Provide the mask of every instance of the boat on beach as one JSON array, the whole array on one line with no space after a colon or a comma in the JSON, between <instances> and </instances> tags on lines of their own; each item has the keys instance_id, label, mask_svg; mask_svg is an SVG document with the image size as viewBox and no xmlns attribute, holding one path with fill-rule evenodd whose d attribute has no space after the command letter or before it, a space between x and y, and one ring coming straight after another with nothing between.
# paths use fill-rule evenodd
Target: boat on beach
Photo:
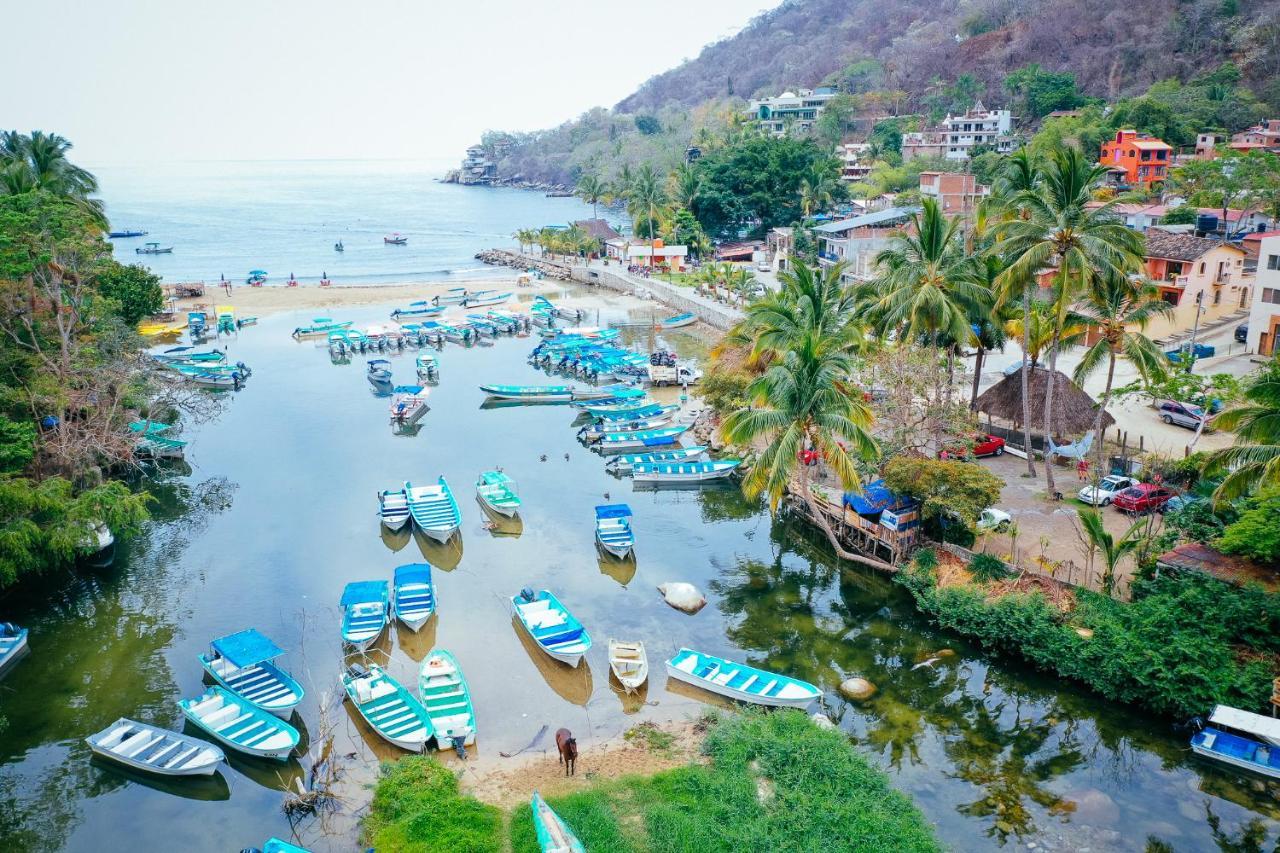
<instances>
[{"instance_id":1,"label":"boat on beach","mask_svg":"<svg viewBox=\"0 0 1280 853\"><path fill-rule=\"evenodd\" d=\"M691 325L697 322L697 316L692 313L682 313L659 321L657 325L659 329L673 329Z\"/></svg>"},{"instance_id":2,"label":"boat on beach","mask_svg":"<svg viewBox=\"0 0 1280 853\"><path fill-rule=\"evenodd\" d=\"M335 321L330 318L314 318L311 325L298 327L291 333L294 338L319 337L325 337L332 333L349 329L353 325L353 321Z\"/></svg>"},{"instance_id":3,"label":"boat on beach","mask_svg":"<svg viewBox=\"0 0 1280 853\"><path fill-rule=\"evenodd\" d=\"M560 816L544 801L539 792L535 791L532 796L531 805L536 834L542 853L586 853L586 848Z\"/></svg>"},{"instance_id":4,"label":"boat on beach","mask_svg":"<svg viewBox=\"0 0 1280 853\"><path fill-rule=\"evenodd\" d=\"M403 488L396 490L383 490L378 493L379 509L381 524L391 531L397 531L404 527L410 517L406 494Z\"/></svg>"},{"instance_id":5,"label":"boat on beach","mask_svg":"<svg viewBox=\"0 0 1280 853\"><path fill-rule=\"evenodd\" d=\"M460 510L445 478L441 474L436 485L414 486L406 480L405 487L410 513L417 528L426 535L442 543L448 541L460 528Z\"/></svg>"},{"instance_id":6,"label":"boat on beach","mask_svg":"<svg viewBox=\"0 0 1280 853\"><path fill-rule=\"evenodd\" d=\"M397 320L403 317L412 317L433 316L443 311L445 307L425 301L416 301L409 304L408 308L398 308L392 311L390 315L392 320Z\"/></svg>"},{"instance_id":7,"label":"boat on beach","mask_svg":"<svg viewBox=\"0 0 1280 853\"><path fill-rule=\"evenodd\" d=\"M289 718L304 696L304 688L290 675L272 662L285 653L266 636L251 628L213 640L210 645L210 652L199 656L202 667L216 682L258 708L285 719Z\"/></svg>"},{"instance_id":8,"label":"boat on beach","mask_svg":"<svg viewBox=\"0 0 1280 853\"><path fill-rule=\"evenodd\" d=\"M583 626L550 591L544 589L535 593L527 587L511 598L517 620L540 648L551 657L575 668L591 646L591 639Z\"/></svg>"},{"instance_id":9,"label":"boat on beach","mask_svg":"<svg viewBox=\"0 0 1280 853\"><path fill-rule=\"evenodd\" d=\"M595 506L595 538L600 547L613 556L622 559L632 553L635 543L634 532L631 525L632 510L625 504Z\"/></svg>"},{"instance_id":10,"label":"boat on beach","mask_svg":"<svg viewBox=\"0 0 1280 853\"><path fill-rule=\"evenodd\" d=\"M628 692L636 691L648 678L648 663L645 647L642 641L631 642L610 638L608 642L608 658L611 671Z\"/></svg>"},{"instance_id":11,"label":"boat on beach","mask_svg":"<svg viewBox=\"0 0 1280 853\"><path fill-rule=\"evenodd\" d=\"M287 722L257 707L221 686L214 686L201 696L193 699L182 699L177 703L188 720L231 749L253 756L285 761L300 742L299 732Z\"/></svg>"},{"instance_id":12,"label":"boat on beach","mask_svg":"<svg viewBox=\"0 0 1280 853\"><path fill-rule=\"evenodd\" d=\"M400 566L395 569L393 581L393 610L396 618L416 633L429 621L436 609L435 589L429 563L415 563Z\"/></svg>"},{"instance_id":13,"label":"boat on beach","mask_svg":"<svg viewBox=\"0 0 1280 853\"><path fill-rule=\"evenodd\" d=\"M173 252L173 246L163 247L157 242L148 242L142 247L135 248L135 254L149 255L170 254Z\"/></svg>"},{"instance_id":14,"label":"boat on beach","mask_svg":"<svg viewBox=\"0 0 1280 853\"><path fill-rule=\"evenodd\" d=\"M459 305L463 304L469 294L465 287L456 287L450 288L432 299L433 303L440 306L449 305Z\"/></svg>"},{"instance_id":15,"label":"boat on beach","mask_svg":"<svg viewBox=\"0 0 1280 853\"><path fill-rule=\"evenodd\" d=\"M676 425L657 429L625 432L607 433L599 437L593 445L595 449L604 454L610 454L635 450L644 450L677 444L681 436L688 429L688 425Z\"/></svg>"},{"instance_id":16,"label":"boat on beach","mask_svg":"<svg viewBox=\"0 0 1280 853\"><path fill-rule=\"evenodd\" d=\"M400 424L412 424L417 422L429 409L427 401L428 394L426 389L421 386L394 386L392 402L389 409L392 420Z\"/></svg>"},{"instance_id":17,"label":"boat on beach","mask_svg":"<svg viewBox=\"0 0 1280 853\"><path fill-rule=\"evenodd\" d=\"M502 304L506 302L513 296L513 292L499 292L498 291L480 291L467 294L461 304L465 307L469 308Z\"/></svg>"},{"instance_id":18,"label":"boat on beach","mask_svg":"<svg viewBox=\"0 0 1280 853\"><path fill-rule=\"evenodd\" d=\"M213 775L226 756L219 747L204 740L125 718L120 719L84 740L93 753L140 771L172 777Z\"/></svg>"},{"instance_id":19,"label":"boat on beach","mask_svg":"<svg viewBox=\"0 0 1280 853\"><path fill-rule=\"evenodd\" d=\"M1218 704L1209 716L1208 724L1191 737L1190 748L1199 756L1274 779L1280 779L1280 720Z\"/></svg>"},{"instance_id":20,"label":"boat on beach","mask_svg":"<svg viewBox=\"0 0 1280 853\"><path fill-rule=\"evenodd\" d=\"M807 682L686 648L682 648L665 664L669 677L691 684L715 693L744 702L770 706L804 708L821 696L821 690Z\"/></svg>"},{"instance_id":21,"label":"boat on beach","mask_svg":"<svg viewBox=\"0 0 1280 853\"><path fill-rule=\"evenodd\" d=\"M340 603L343 612L341 630L343 641L360 651L364 651L377 640L387 626L389 597L388 584L385 580L349 582L343 590Z\"/></svg>"},{"instance_id":22,"label":"boat on beach","mask_svg":"<svg viewBox=\"0 0 1280 853\"><path fill-rule=\"evenodd\" d=\"M4 622L0 624L0 678L4 675L9 669L28 653L28 629L22 628L12 623Z\"/></svg>"},{"instance_id":23,"label":"boat on beach","mask_svg":"<svg viewBox=\"0 0 1280 853\"><path fill-rule=\"evenodd\" d=\"M422 752L426 744L434 735L433 725L424 707L407 689L377 665L352 664L342 676L342 682L348 697L361 715L380 737L394 745L411 752Z\"/></svg>"},{"instance_id":24,"label":"boat on beach","mask_svg":"<svg viewBox=\"0 0 1280 853\"><path fill-rule=\"evenodd\" d=\"M624 474L632 471L634 465L641 464L671 463L676 462L695 462L704 460L708 449L706 446L691 446L672 450L638 454L626 454L613 456L606 461L606 470Z\"/></svg>"},{"instance_id":25,"label":"boat on beach","mask_svg":"<svg viewBox=\"0 0 1280 853\"><path fill-rule=\"evenodd\" d=\"M468 684L455 657L447 650L437 649L430 653L421 665L419 672L418 695L432 722L438 749L451 746L465 758L464 746L474 745L476 734L476 718Z\"/></svg>"},{"instance_id":26,"label":"boat on beach","mask_svg":"<svg viewBox=\"0 0 1280 853\"><path fill-rule=\"evenodd\" d=\"M687 462L671 461L632 464L632 474L635 482L660 484L673 483L697 483L711 481L728 477L742 464L740 460L729 459Z\"/></svg>"},{"instance_id":27,"label":"boat on beach","mask_svg":"<svg viewBox=\"0 0 1280 853\"><path fill-rule=\"evenodd\" d=\"M516 490L516 485L512 479L501 471L487 471L481 473L477 481L477 495L486 507L499 514L513 518L520 510L521 502Z\"/></svg>"}]
</instances>

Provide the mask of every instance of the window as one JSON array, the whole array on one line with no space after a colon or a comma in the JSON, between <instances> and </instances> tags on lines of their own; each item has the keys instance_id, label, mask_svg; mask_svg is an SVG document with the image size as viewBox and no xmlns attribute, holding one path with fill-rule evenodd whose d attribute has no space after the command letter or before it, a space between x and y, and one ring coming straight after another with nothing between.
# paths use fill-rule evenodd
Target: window
<instances>
[{"instance_id":1,"label":"window","mask_svg":"<svg viewBox=\"0 0 1280 853\"><path fill-rule=\"evenodd\" d=\"M1214 290L1213 305L1216 306L1221 305L1221 288L1219 288Z\"/></svg>"},{"instance_id":2,"label":"window","mask_svg":"<svg viewBox=\"0 0 1280 853\"><path fill-rule=\"evenodd\" d=\"M1205 274L1206 270L1206 262L1202 261L1199 266L1199 274L1201 275Z\"/></svg>"},{"instance_id":3,"label":"window","mask_svg":"<svg viewBox=\"0 0 1280 853\"><path fill-rule=\"evenodd\" d=\"M1280 255L1272 254L1268 256L1267 263L1267 269L1272 270L1280 270Z\"/></svg>"},{"instance_id":4,"label":"window","mask_svg":"<svg viewBox=\"0 0 1280 853\"><path fill-rule=\"evenodd\" d=\"M1275 304L1280 304L1280 289L1270 288L1263 288L1262 293L1262 300L1264 303Z\"/></svg>"}]
</instances>

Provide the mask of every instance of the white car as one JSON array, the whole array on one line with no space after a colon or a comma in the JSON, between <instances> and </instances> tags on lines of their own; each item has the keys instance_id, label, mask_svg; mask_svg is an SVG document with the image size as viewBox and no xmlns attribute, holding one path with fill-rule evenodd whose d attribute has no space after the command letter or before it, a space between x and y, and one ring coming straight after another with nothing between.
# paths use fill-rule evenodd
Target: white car
<instances>
[{"instance_id":1,"label":"white car","mask_svg":"<svg viewBox=\"0 0 1280 853\"><path fill-rule=\"evenodd\" d=\"M976 524L977 530L982 533L991 532L1004 532L1012 523L1011 513L992 507L983 510Z\"/></svg>"},{"instance_id":2,"label":"white car","mask_svg":"<svg viewBox=\"0 0 1280 853\"><path fill-rule=\"evenodd\" d=\"M1081 489L1078 493L1079 500L1092 506L1109 506L1117 494L1126 489L1139 484L1140 481L1134 478L1120 475L1111 475L1102 479L1096 486L1087 486Z\"/></svg>"}]
</instances>

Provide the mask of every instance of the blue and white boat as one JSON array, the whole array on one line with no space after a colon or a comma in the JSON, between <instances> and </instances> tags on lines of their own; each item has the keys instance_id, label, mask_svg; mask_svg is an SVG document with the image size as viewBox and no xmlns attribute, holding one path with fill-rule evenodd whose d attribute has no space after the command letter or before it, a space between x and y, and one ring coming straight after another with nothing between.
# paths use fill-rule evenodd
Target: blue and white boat
<instances>
[{"instance_id":1,"label":"blue and white boat","mask_svg":"<svg viewBox=\"0 0 1280 853\"><path fill-rule=\"evenodd\" d=\"M257 707L285 719L289 718L304 696L304 689L290 674L273 664L274 660L285 653L268 638L253 628L212 640L210 653L200 655L199 660L208 674L221 685Z\"/></svg>"},{"instance_id":2,"label":"blue and white boat","mask_svg":"<svg viewBox=\"0 0 1280 853\"><path fill-rule=\"evenodd\" d=\"M560 816L544 801L539 792L535 791L532 796L531 805L537 839L542 853L586 853L586 848Z\"/></svg>"},{"instance_id":3,"label":"blue and white boat","mask_svg":"<svg viewBox=\"0 0 1280 853\"><path fill-rule=\"evenodd\" d=\"M377 384L388 383L392 380L392 370L390 361L386 359L372 359L367 362L367 377L369 381Z\"/></svg>"},{"instance_id":4,"label":"blue and white boat","mask_svg":"<svg viewBox=\"0 0 1280 853\"><path fill-rule=\"evenodd\" d=\"M390 315L391 319L396 320L405 317L416 317L433 316L445 310L443 305L436 305L426 301L416 301L409 304L408 308L398 308L392 311Z\"/></svg>"},{"instance_id":5,"label":"blue and white boat","mask_svg":"<svg viewBox=\"0 0 1280 853\"><path fill-rule=\"evenodd\" d=\"M438 305L443 305L462 304L466 299L468 295L466 288L458 287L454 287L447 290L443 293L433 298L432 302Z\"/></svg>"},{"instance_id":6,"label":"blue and white boat","mask_svg":"<svg viewBox=\"0 0 1280 853\"><path fill-rule=\"evenodd\" d=\"M179 700L177 704L187 719L230 748L253 756L285 761L298 745L300 738L299 732L288 723L257 707L221 686L213 686L199 698Z\"/></svg>"},{"instance_id":7,"label":"blue and white boat","mask_svg":"<svg viewBox=\"0 0 1280 853\"><path fill-rule=\"evenodd\" d=\"M692 313L682 313L662 320L657 324L660 329L672 329L687 326L697 322L697 316Z\"/></svg>"},{"instance_id":8,"label":"blue and white boat","mask_svg":"<svg viewBox=\"0 0 1280 853\"><path fill-rule=\"evenodd\" d=\"M481 391L485 392L491 398L501 400L512 400L526 402L568 402L574 399L574 393L572 387L565 385L506 385L490 384L479 386Z\"/></svg>"},{"instance_id":9,"label":"blue and white boat","mask_svg":"<svg viewBox=\"0 0 1280 853\"><path fill-rule=\"evenodd\" d=\"M386 580L347 583L339 602L343 612L341 629L343 641L361 651L365 650L377 640L387 626L388 618L389 588Z\"/></svg>"},{"instance_id":10,"label":"blue and white boat","mask_svg":"<svg viewBox=\"0 0 1280 853\"><path fill-rule=\"evenodd\" d=\"M629 555L634 550L635 538L631 523L632 512L627 504L595 506L595 538L600 547L610 554L621 559Z\"/></svg>"},{"instance_id":11,"label":"blue and white boat","mask_svg":"<svg viewBox=\"0 0 1280 853\"><path fill-rule=\"evenodd\" d=\"M665 414L626 421L590 424L580 428L578 436L590 442L609 434L651 431L666 427L671 424L672 418L669 414Z\"/></svg>"},{"instance_id":12,"label":"blue and white boat","mask_svg":"<svg viewBox=\"0 0 1280 853\"><path fill-rule=\"evenodd\" d=\"M727 459L689 462L658 462L633 464L632 469L633 478L636 483L669 484L706 482L729 477L741 464L740 460Z\"/></svg>"},{"instance_id":13,"label":"blue and white boat","mask_svg":"<svg viewBox=\"0 0 1280 853\"><path fill-rule=\"evenodd\" d=\"M435 589L429 563L416 563L399 566L395 569L393 583L393 611L398 620L415 632L419 631L436 611Z\"/></svg>"},{"instance_id":14,"label":"blue and white boat","mask_svg":"<svg viewBox=\"0 0 1280 853\"><path fill-rule=\"evenodd\" d=\"M585 410L595 420L605 424L624 423L667 414L673 414L680 408L674 404L665 406L655 402L649 402L641 405L615 410L608 409L597 411L590 408Z\"/></svg>"},{"instance_id":15,"label":"blue and white boat","mask_svg":"<svg viewBox=\"0 0 1280 853\"><path fill-rule=\"evenodd\" d=\"M602 434L594 444L595 449L604 454L610 454L631 451L647 451L651 448L669 447L678 444L680 437L688 430L688 425L676 425L651 430L629 431Z\"/></svg>"},{"instance_id":16,"label":"blue and white boat","mask_svg":"<svg viewBox=\"0 0 1280 853\"><path fill-rule=\"evenodd\" d=\"M416 372L420 379L434 381L438 379L439 375L439 360L435 353L427 352L421 352L416 356L415 363Z\"/></svg>"},{"instance_id":17,"label":"blue and white boat","mask_svg":"<svg viewBox=\"0 0 1280 853\"><path fill-rule=\"evenodd\" d=\"M85 742L95 754L118 762L136 770L166 776L197 776L214 774L226 757L219 747L204 740L125 718L121 718L104 729L86 738Z\"/></svg>"},{"instance_id":18,"label":"blue and white boat","mask_svg":"<svg viewBox=\"0 0 1280 853\"><path fill-rule=\"evenodd\" d=\"M1209 725L1194 734L1191 739L1191 748L1198 755L1274 779L1280 779L1280 720L1217 704L1209 718Z\"/></svg>"},{"instance_id":19,"label":"blue and white boat","mask_svg":"<svg viewBox=\"0 0 1280 853\"><path fill-rule=\"evenodd\" d=\"M513 292L499 292L490 290L467 294L462 303L466 307L475 307L495 305L503 303L507 301L513 296Z\"/></svg>"},{"instance_id":20,"label":"blue and white boat","mask_svg":"<svg viewBox=\"0 0 1280 853\"><path fill-rule=\"evenodd\" d=\"M349 699L369 725L386 741L411 752L422 752L426 744L434 735L434 728L426 709L412 693L378 666L372 664L367 667L354 663L341 678Z\"/></svg>"},{"instance_id":21,"label":"blue and white boat","mask_svg":"<svg viewBox=\"0 0 1280 853\"><path fill-rule=\"evenodd\" d=\"M422 533L442 543L448 541L460 527L460 511L456 501L443 475L439 477L436 485L422 486L414 486L409 482L405 482L405 491L407 496L409 509L415 525Z\"/></svg>"},{"instance_id":22,"label":"blue and white boat","mask_svg":"<svg viewBox=\"0 0 1280 853\"><path fill-rule=\"evenodd\" d=\"M406 492L402 489L397 490L383 490L378 493L379 513L382 525L393 531L400 530L409 521L410 515Z\"/></svg>"},{"instance_id":23,"label":"blue and white boat","mask_svg":"<svg viewBox=\"0 0 1280 853\"><path fill-rule=\"evenodd\" d=\"M500 471L486 471L481 473L477 481L477 496L486 507L497 513L507 517L517 516L521 506L515 482L507 475Z\"/></svg>"},{"instance_id":24,"label":"blue and white boat","mask_svg":"<svg viewBox=\"0 0 1280 853\"><path fill-rule=\"evenodd\" d=\"M435 649L423 661L419 671L418 695L433 723L438 749L453 746L465 758L465 751L461 748L474 744L476 733L476 720L468 684L455 657L445 649Z\"/></svg>"},{"instance_id":25,"label":"blue and white boat","mask_svg":"<svg viewBox=\"0 0 1280 853\"><path fill-rule=\"evenodd\" d=\"M2 676L28 652L28 629L20 628L12 623L5 622L0 624L0 676Z\"/></svg>"},{"instance_id":26,"label":"blue and white boat","mask_svg":"<svg viewBox=\"0 0 1280 853\"><path fill-rule=\"evenodd\" d=\"M621 474L631 473L634 465L641 464L669 463L678 462L696 462L703 461L706 457L708 448L704 446L691 446L672 450L638 454L624 454L611 457L606 463L606 469Z\"/></svg>"},{"instance_id":27,"label":"blue and white boat","mask_svg":"<svg viewBox=\"0 0 1280 853\"><path fill-rule=\"evenodd\" d=\"M584 627L550 591L544 589L536 593L527 588L511 598L519 622L542 650L552 657L575 668L591 646L591 639Z\"/></svg>"},{"instance_id":28,"label":"blue and white boat","mask_svg":"<svg viewBox=\"0 0 1280 853\"><path fill-rule=\"evenodd\" d=\"M410 385L398 385L393 388L393 397L389 407L390 419L397 424L410 425L417 423L425 414L429 410L427 389L422 386Z\"/></svg>"},{"instance_id":29,"label":"blue and white boat","mask_svg":"<svg viewBox=\"0 0 1280 853\"><path fill-rule=\"evenodd\" d=\"M804 681L682 647L666 664L668 676L724 696L745 702L770 706L805 708L822 694L816 686Z\"/></svg>"}]
</instances>

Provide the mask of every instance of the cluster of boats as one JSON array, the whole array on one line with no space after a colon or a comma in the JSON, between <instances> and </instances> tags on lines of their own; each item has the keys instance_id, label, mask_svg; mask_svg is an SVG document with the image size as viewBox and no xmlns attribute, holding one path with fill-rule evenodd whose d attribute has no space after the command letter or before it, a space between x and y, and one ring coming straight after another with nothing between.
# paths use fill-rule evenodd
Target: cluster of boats
<instances>
[{"instance_id":1,"label":"cluster of boats","mask_svg":"<svg viewBox=\"0 0 1280 853\"><path fill-rule=\"evenodd\" d=\"M208 388L240 390L253 371L242 361L229 364L226 353L220 350L197 351L191 346L179 346L151 356L157 363L181 375L188 381L196 385Z\"/></svg>"}]
</instances>

